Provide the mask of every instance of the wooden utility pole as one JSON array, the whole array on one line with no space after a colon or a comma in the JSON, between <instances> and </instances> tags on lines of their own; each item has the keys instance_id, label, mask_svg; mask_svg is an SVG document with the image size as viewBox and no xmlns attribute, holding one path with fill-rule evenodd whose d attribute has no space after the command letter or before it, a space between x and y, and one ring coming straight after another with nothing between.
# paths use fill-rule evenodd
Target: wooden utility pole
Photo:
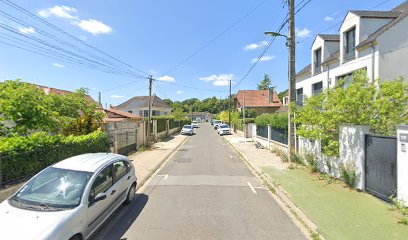
<instances>
[{"instance_id":1,"label":"wooden utility pole","mask_svg":"<svg viewBox=\"0 0 408 240\"><path fill-rule=\"evenodd\" d=\"M294 0L288 0L289 14L289 34L288 38L289 56L289 69L288 73L289 89L289 103L296 103L296 83L295 60L295 29L294 4ZM290 106L289 104L288 121L288 137L289 157L290 160L291 154L293 154L295 150L295 131L293 119L290 112L291 112Z\"/></svg>"},{"instance_id":2,"label":"wooden utility pole","mask_svg":"<svg viewBox=\"0 0 408 240\"><path fill-rule=\"evenodd\" d=\"M232 98L231 91L231 83L232 83L230 79L229 82L229 127L231 127L231 96Z\"/></svg>"},{"instance_id":3,"label":"wooden utility pole","mask_svg":"<svg viewBox=\"0 0 408 240\"><path fill-rule=\"evenodd\" d=\"M149 98L148 115L148 127L147 136L148 142L150 142L150 138L151 132L150 127L151 129L151 116L152 100L152 84L153 80L152 75L149 75Z\"/></svg>"},{"instance_id":4,"label":"wooden utility pole","mask_svg":"<svg viewBox=\"0 0 408 240\"><path fill-rule=\"evenodd\" d=\"M245 92L243 92L243 125L245 125Z\"/></svg>"}]
</instances>

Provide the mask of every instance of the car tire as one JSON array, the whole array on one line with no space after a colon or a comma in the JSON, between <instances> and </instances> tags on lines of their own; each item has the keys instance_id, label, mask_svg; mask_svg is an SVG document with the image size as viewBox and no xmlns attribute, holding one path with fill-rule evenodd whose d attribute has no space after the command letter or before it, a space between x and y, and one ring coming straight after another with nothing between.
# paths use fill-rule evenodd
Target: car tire
<instances>
[{"instance_id":1,"label":"car tire","mask_svg":"<svg viewBox=\"0 0 408 240\"><path fill-rule=\"evenodd\" d=\"M129 189L128 193L127 194L126 201L125 199L125 204L129 204L134 200L136 193L135 194L136 190L136 182L134 182Z\"/></svg>"},{"instance_id":2,"label":"car tire","mask_svg":"<svg viewBox=\"0 0 408 240\"><path fill-rule=\"evenodd\" d=\"M79 234L77 234L73 236L68 240L82 240L83 239L81 235Z\"/></svg>"}]
</instances>

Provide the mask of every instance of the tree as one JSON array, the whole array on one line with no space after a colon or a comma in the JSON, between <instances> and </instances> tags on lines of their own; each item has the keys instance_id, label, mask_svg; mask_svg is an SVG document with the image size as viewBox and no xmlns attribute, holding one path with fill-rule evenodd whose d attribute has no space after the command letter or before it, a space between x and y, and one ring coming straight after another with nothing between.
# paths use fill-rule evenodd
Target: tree
<instances>
[{"instance_id":1,"label":"tree","mask_svg":"<svg viewBox=\"0 0 408 240\"><path fill-rule=\"evenodd\" d=\"M264 75L264 79L262 80L260 84L258 84L258 90L267 90L271 88L271 85L272 83L268 74L265 73Z\"/></svg>"},{"instance_id":2,"label":"tree","mask_svg":"<svg viewBox=\"0 0 408 240\"><path fill-rule=\"evenodd\" d=\"M330 156L337 156L339 151L339 125L348 123L355 124L369 125L374 133L385 135L394 135L396 130L395 125L408 123L408 83L403 82L401 78L391 81L382 82L378 80L374 81L369 81L365 71L358 71L353 74L353 79L348 86L344 86L345 80L341 79L336 87L331 89L327 89L320 94L314 95L305 99L304 106L296 109L296 117L295 122L300 126L296 134L306 138L321 139L322 147L323 152Z\"/></svg>"},{"instance_id":3,"label":"tree","mask_svg":"<svg viewBox=\"0 0 408 240\"><path fill-rule=\"evenodd\" d=\"M245 109L245 118L255 118L256 116L256 111L254 109L246 108ZM244 111L241 111L240 114L240 118L243 118L243 115Z\"/></svg>"},{"instance_id":4,"label":"tree","mask_svg":"<svg viewBox=\"0 0 408 240\"><path fill-rule=\"evenodd\" d=\"M283 91L279 93L278 92L278 96L281 102L282 103L283 103L283 99L288 93L288 89L287 89Z\"/></svg>"},{"instance_id":5,"label":"tree","mask_svg":"<svg viewBox=\"0 0 408 240\"><path fill-rule=\"evenodd\" d=\"M182 108L177 108L172 112L172 116L173 116L175 120L180 120L186 117L187 115L188 114L184 112Z\"/></svg>"}]
</instances>

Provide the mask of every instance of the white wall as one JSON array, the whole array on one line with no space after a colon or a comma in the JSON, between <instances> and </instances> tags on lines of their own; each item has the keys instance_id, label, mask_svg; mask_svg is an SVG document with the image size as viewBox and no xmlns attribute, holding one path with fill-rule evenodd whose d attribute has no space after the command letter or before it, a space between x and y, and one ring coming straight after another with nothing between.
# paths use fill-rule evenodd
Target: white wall
<instances>
[{"instance_id":1,"label":"white wall","mask_svg":"<svg viewBox=\"0 0 408 240\"><path fill-rule=\"evenodd\" d=\"M405 140L403 134L407 134L405 135L408 136L408 125L404 125L406 126L399 126L397 129L397 194L398 199L404 201L407 205L408 203L408 139Z\"/></svg>"},{"instance_id":2,"label":"white wall","mask_svg":"<svg viewBox=\"0 0 408 240\"><path fill-rule=\"evenodd\" d=\"M405 81L408 81L408 69L407 65L408 61L408 16L401 20L401 21L378 37L377 40L380 53L379 62L380 69L379 76L382 80L390 80L394 79L398 76L403 76Z\"/></svg>"}]
</instances>

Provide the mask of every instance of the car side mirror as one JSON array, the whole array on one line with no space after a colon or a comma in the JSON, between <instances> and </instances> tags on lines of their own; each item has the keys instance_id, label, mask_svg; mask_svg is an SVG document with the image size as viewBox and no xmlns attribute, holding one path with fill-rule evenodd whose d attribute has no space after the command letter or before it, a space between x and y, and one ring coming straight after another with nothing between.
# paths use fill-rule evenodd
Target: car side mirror
<instances>
[{"instance_id":1,"label":"car side mirror","mask_svg":"<svg viewBox=\"0 0 408 240\"><path fill-rule=\"evenodd\" d=\"M98 193L94 199L93 203L95 203L102 200L106 199L106 193Z\"/></svg>"}]
</instances>

